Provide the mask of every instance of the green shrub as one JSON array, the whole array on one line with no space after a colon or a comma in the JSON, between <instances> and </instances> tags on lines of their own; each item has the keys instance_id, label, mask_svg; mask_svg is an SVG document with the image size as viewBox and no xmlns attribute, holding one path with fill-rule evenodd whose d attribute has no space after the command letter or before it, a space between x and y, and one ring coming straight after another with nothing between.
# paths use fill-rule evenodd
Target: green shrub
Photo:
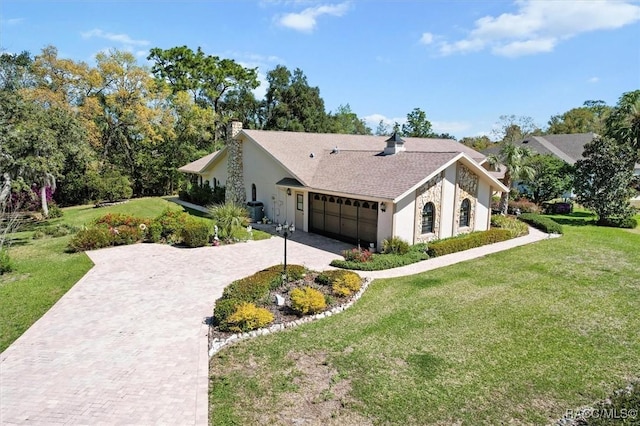
<instances>
[{"instance_id":1,"label":"green shrub","mask_svg":"<svg viewBox=\"0 0 640 426\"><path fill-rule=\"evenodd\" d=\"M53 203L48 206L48 209L49 213L48 218L59 218L63 216L63 211L57 204Z\"/></svg>"},{"instance_id":2,"label":"green shrub","mask_svg":"<svg viewBox=\"0 0 640 426\"><path fill-rule=\"evenodd\" d=\"M330 285L331 283L331 279L329 275L328 275L326 271L321 273L316 276L314 281L318 284L323 285Z\"/></svg>"},{"instance_id":3,"label":"green shrub","mask_svg":"<svg viewBox=\"0 0 640 426\"><path fill-rule=\"evenodd\" d=\"M181 231L181 237L184 244L189 247L202 247L207 245L209 241L209 237L211 236L211 228L209 224L203 221L195 219L192 219L187 221Z\"/></svg>"},{"instance_id":4,"label":"green shrub","mask_svg":"<svg viewBox=\"0 0 640 426\"><path fill-rule=\"evenodd\" d=\"M636 219L632 217L621 218L620 216L615 218L610 218L598 220L597 223L599 226L603 226L619 228L632 229L636 228L638 224Z\"/></svg>"},{"instance_id":5,"label":"green shrub","mask_svg":"<svg viewBox=\"0 0 640 426\"><path fill-rule=\"evenodd\" d=\"M290 292L291 306L293 310L302 315L314 314L320 312L326 308L326 301L324 295L319 291L308 286L303 288L296 288Z\"/></svg>"},{"instance_id":6,"label":"green shrub","mask_svg":"<svg viewBox=\"0 0 640 426\"><path fill-rule=\"evenodd\" d=\"M162 224L154 220L147 226L146 233L146 240L150 242L156 243L162 240L162 231L163 229Z\"/></svg>"},{"instance_id":7,"label":"green shrub","mask_svg":"<svg viewBox=\"0 0 640 426\"><path fill-rule=\"evenodd\" d=\"M112 241L114 245L129 245L138 242L142 241L144 234L143 230L139 226L122 225L111 229L112 237Z\"/></svg>"},{"instance_id":8,"label":"green shrub","mask_svg":"<svg viewBox=\"0 0 640 426\"><path fill-rule=\"evenodd\" d=\"M335 295L340 296L349 296L354 293L360 290L362 282L361 278L355 274L350 274L342 277L334 281L332 285L332 290Z\"/></svg>"},{"instance_id":9,"label":"green shrub","mask_svg":"<svg viewBox=\"0 0 640 426\"><path fill-rule=\"evenodd\" d=\"M32 237L34 239L41 239L47 236L53 237L55 238L65 236L77 231L76 227L66 224L60 224L56 225L50 226L40 228L35 231Z\"/></svg>"},{"instance_id":10,"label":"green shrub","mask_svg":"<svg viewBox=\"0 0 640 426\"><path fill-rule=\"evenodd\" d=\"M264 301L267 299L272 283L280 274L274 271L261 271L255 274L235 281L225 288L223 292L223 298L228 299L235 299L246 302L259 303Z\"/></svg>"},{"instance_id":11,"label":"green shrub","mask_svg":"<svg viewBox=\"0 0 640 426\"><path fill-rule=\"evenodd\" d=\"M518 200L510 200L508 203L508 213L512 214L516 214L516 210L519 209L520 213L539 213L541 208L533 202L523 198Z\"/></svg>"},{"instance_id":12,"label":"green shrub","mask_svg":"<svg viewBox=\"0 0 640 426\"><path fill-rule=\"evenodd\" d=\"M7 249L0 249L0 275L13 271L14 267L13 263L10 257Z\"/></svg>"},{"instance_id":13,"label":"green shrub","mask_svg":"<svg viewBox=\"0 0 640 426\"><path fill-rule=\"evenodd\" d=\"M526 224L512 217L500 215L492 215L491 218L491 227L509 230L512 238L523 236L528 234L528 228Z\"/></svg>"},{"instance_id":14,"label":"green shrub","mask_svg":"<svg viewBox=\"0 0 640 426\"><path fill-rule=\"evenodd\" d=\"M347 269L368 271L383 270L403 266L425 260L429 258L427 251L427 243L420 243L409 247L409 251L405 254L372 254L367 262L350 261L337 259L331 262L331 266Z\"/></svg>"},{"instance_id":15,"label":"green shrub","mask_svg":"<svg viewBox=\"0 0 640 426\"><path fill-rule=\"evenodd\" d=\"M382 253L387 254L398 254L403 255L409 252L409 243L398 237L394 237L392 238L384 240L382 246Z\"/></svg>"},{"instance_id":16,"label":"green shrub","mask_svg":"<svg viewBox=\"0 0 640 426\"><path fill-rule=\"evenodd\" d=\"M167 208L153 221L160 224L162 228L161 237L170 243L176 243L181 241L181 231L190 217L186 212L174 210Z\"/></svg>"},{"instance_id":17,"label":"green shrub","mask_svg":"<svg viewBox=\"0 0 640 426\"><path fill-rule=\"evenodd\" d=\"M308 271L307 268L301 265L291 264L287 264L287 278L291 281L295 281L301 279L305 276ZM274 265L264 270L266 271L275 271L281 273L283 272L283 264L279 265Z\"/></svg>"},{"instance_id":18,"label":"green shrub","mask_svg":"<svg viewBox=\"0 0 640 426\"><path fill-rule=\"evenodd\" d=\"M562 234L563 230L562 225L556 222L552 219L548 217L532 213L526 213L519 216L518 219L536 228L548 233Z\"/></svg>"},{"instance_id":19,"label":"green shrub","mask_svg":"<svg viewBox=\"0 0 640 426\"><path fill-rule=\"evenodd\" d=\"M78 231L71 239L68 245L69 250L76 252L96 249L110 246L113 244L112 233L107 225L100 225Z\"/></svg>"},{"instance_id":20,"label":"green shrub","mask_svg":"<svg viewBox=\"0 0 640 426\"><path fill-rule=\"evenodd\" d=\"M364 263L370 260L373 253L367 249L354 248L350 250L345 250L341 253L345 260L347 261Z\"/></svg>"},{"instance_id":21,"label":"green shrub","mask_svg":"<svg viewBox=\"0 0 640 426\"><path fill-rule=\"evenodd\" d=\"M458 252L485 245L508 240L511 238L511 231L503 229L489 229L491 230L471 233L437 241L430 243L428 251L429 256L435 257Z\"/></svg>"},{"instance_id":22,"label":"green shrub","mask_svg":"<svg viewBox=\"0 0 640 426\"><path fill-rule=\"evenodd\" d=\"M350 271L338 269L339 270L329 270L321 272L316 278L316 282L323 285L333 285L336 281L344 279L348 279L350 277L357 277L360 281L361 279L357 273Z\"/></svg>"},{"instance_id":23,"label":"green shrub","mask_svg":"<svg viewBox=\"0 0 640 426\"><path fill-rule=\"evenodd\" d=\"M217 326L221 331L229 331L229 327L227 321L228 318L235 312L237 307L242 301L235 299L228 299L222 298L217 300L215 306L212 319L213 325Z\"/></svg>"},{"instance_id":24,"label":"green shrub","mask_svg":"<svg viewBox=\"0 0 640 426\"><path fill-rule=\"evenodd\" d=\"M255 304L246 302L241 302L236 306L236 310L226 320L229 331L238 332L245 332L261 328L273 322L274 318L273 314L266 309L257 307Z\"/></svg>"},{"instance_id":25,"label":"green shrub","mask_svg":"<svg viewBox=\"0 0 640 426\"><path fill-rule=\"evenodd\" d=\"M105 224L111 227L116 228L120 226L125 226L138 227L142 224L147 224L148 220L134 216L120 213L109 213L105 215L98 218L93 222L96 224Z\"/></svg>"},{"instance_id":26,"label":"green shrub","mask_svg":"<svg viewBox=\"0 0 640 426\"><path fill-rule=\"evenodd\" d=\"M209 208L210 215L218 227L218 236L222 239L228 239L233 238L234 229L245 228L249 223L249 216L247 210L242 206L230 202L228 203L215 205Z\"/></svg>"}]
</instances>

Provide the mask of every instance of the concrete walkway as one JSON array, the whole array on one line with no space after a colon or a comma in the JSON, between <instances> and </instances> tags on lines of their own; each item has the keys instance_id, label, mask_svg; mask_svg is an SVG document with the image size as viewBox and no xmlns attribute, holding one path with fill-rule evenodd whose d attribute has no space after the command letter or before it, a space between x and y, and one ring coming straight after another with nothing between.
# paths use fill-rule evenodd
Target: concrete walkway
<instances>
[{"instance_id":1,"label":"concrete walkway","mask_svg":"<svg viewBox=\"0 0 640 426\"><path fill-rule=\"evenodd\" d=\"M0 355L0 424L208 424L208 388L207 321L215 301L229 282L283 261L283 238L272 238L268 240L217 247L183 249L157 244L142 244L99 250L87 253L96 265L40 319ZM529 236L446 256L391 270L362 274L373 278L385 278L418 273L548 238L547 234L532 229ZM319 270L325 269L340 250L350 247L340 242L297 231L288 245L288 262Z\"/></svg>"}]
</instances>

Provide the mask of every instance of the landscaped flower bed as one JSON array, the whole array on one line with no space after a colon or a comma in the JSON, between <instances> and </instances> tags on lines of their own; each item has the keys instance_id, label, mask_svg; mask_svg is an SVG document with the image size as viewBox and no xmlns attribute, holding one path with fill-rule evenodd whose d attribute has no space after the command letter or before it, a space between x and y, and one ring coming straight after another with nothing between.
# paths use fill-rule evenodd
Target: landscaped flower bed
<instances>
[{"instance_id":1,"label":"landscaped flower bed","mask_svg":"<svg viewBox=\"0 0 640 426\"><path fill-rule=\"evenodd\" d=\"M216 301L210 337L217 342L224 341L233 335L250 332L264 327L280 328L310 316L329 312L351 301L362 288L363 279L352 271L334 270L321 272L308 270L300 265L287 265L287 279L283 279L283 265L276 265L236 281L226 287L221 298Z\"/></svg>"}]
</instances>

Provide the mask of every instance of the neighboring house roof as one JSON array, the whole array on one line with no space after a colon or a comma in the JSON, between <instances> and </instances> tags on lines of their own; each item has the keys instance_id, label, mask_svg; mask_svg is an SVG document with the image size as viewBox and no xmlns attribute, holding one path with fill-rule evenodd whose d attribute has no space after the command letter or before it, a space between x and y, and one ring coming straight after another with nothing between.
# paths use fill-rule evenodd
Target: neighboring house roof
<instances>
[{"instance_id":1,"label":"neighboring house roof","mask_svg":"<svg viewBox=\"0 0 640 426\"><path fill-rule=\"evenodd\" d=\"M484 155L454 140L442 139L403 138L405 150L392 155L382 155L388 137L359 135L325 134L274 131L242 130L237 138L248 138L269 155L294 177L279 180L276 185L293 186L304 186L312 190L325 191L384 199L395 200L429 179L455 161L461 161L497 189L507 189L480 165L487 159ZM180 168L184 172L201 173L226 152L226 148Z\"/></svg>"},{"instance_id":2,"label":"neighboring house roof","mask_svg":"<svg viewBox=\"0 0 640 426\"><path fill-rule=\"evenodd\" d=\"M187 173L192 173L196 174L201 173L205 170L220 151L216 151L214 152L194 161L183 166L178 169L179 171Z\"/></svg>"},{"instance_id":3,"label":"neighboring house roof","mask_svg":"<svg viewBox=\"0 0 640 426\"><path fill-rule=\"evenodd\" d=\"M572 165L578 160L582 158L582 154L584 150L584 146L591 141L592 141L595 135L594 133L581 133L577 134L567 134L536 136L530 136L515 143L516 146L526 147L539 154L550 154L555 156ZM482 151L486 155L497 155L501 147L497 144Z\"/></svg>"}]
</instances>

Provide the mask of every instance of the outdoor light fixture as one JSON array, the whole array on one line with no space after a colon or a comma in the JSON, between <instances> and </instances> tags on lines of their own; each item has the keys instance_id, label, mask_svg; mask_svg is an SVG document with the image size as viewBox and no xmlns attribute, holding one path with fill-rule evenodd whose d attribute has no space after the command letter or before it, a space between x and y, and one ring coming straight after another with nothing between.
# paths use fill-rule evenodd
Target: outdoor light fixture
<instances>
[{"instance_id":1,"label":"outdoor light fixture","mask_svg":"<svg viewBox=\"0 0 640 426\"><path fill-rule=\"evenodd\" d=\"M382 202L380 205L380 209L382 212L386 212L386 206L385 202Z\"/></svg>"},{"instance_id":2,"label":"outdoor light fixture","mask_svg":"<svg viewBox=\"0 0 640 426\"><path fill-rule=\"evenodd\" d=\"M292 193L290 188L288 188L287 191L287 195L290 196L291 196Z\"/></svg>"},{"instance_id":3,"label":"outdoor light fixture","mask_svg":"<svg viewBox=\"0 0 640 426\"><path fill-rule=\"evenodd\" d=\"M284 226L278 224L276 227L276 231L279 235L284 229L283 235L284 239L284 254L283 281L287 282L286 281L287 277L287 240L291 232L291 234L295 232L295 228L294 224L289 225L285 222Z\"/></svg>"}]
</instances>

